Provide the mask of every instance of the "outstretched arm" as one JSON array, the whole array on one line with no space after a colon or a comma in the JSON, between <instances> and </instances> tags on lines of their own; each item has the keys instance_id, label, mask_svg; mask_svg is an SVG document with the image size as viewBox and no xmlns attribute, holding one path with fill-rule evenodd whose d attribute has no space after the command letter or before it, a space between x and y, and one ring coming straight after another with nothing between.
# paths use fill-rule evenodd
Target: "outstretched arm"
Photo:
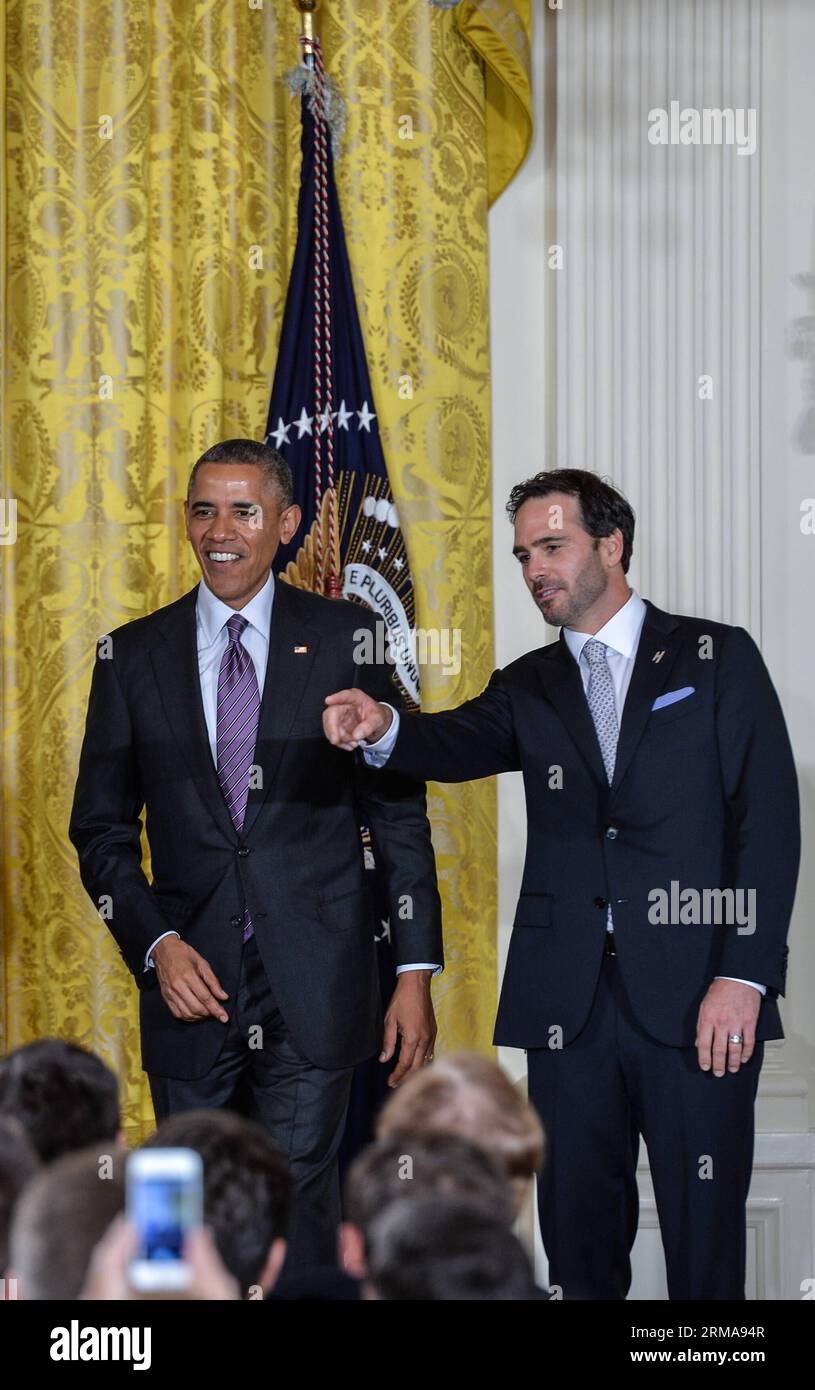
<instances>
[{"instance_id":1,"label":"outstretched arm","mask_svg":"<svg viewBox=\"0 0 815 1390\"><path fill-rule=\"evenodd\" d=\"M433 714L401 714L399 731L394 747L387 760L388 770L418 779L445 782L463 782L521 769L520 757L516 741L509 697L503 684L501 671L495 671L483 693L452 711ZM359 747L362 741L377 742L388 729L393 716L391 710L362 690L355 688L327 696L323 720L326 737L336 746L349 750Z\"/></svg>"}]
</instances>

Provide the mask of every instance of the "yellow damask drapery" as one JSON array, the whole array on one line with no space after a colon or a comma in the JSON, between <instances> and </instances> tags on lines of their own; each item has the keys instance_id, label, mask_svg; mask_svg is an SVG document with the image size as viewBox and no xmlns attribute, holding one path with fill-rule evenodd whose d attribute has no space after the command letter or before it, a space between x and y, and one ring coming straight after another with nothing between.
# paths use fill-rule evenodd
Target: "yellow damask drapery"
<instances>
[{"instance_id":1,"label":"yellow damask drapery","mask_svg":"<svg viewBox=\"0 0 815 1390\"><path fill-rule=\"evenodd\" d=\"M0 266L3 288L0 409L6 532L1 537L4 630L0 694L3 720L1 1049L45 1035L60 1035L98 1050L122 1077L124 1126L137 1139L153 1120L140 1064L136 990L82 888L66 832L94 649L98 636L179 596L199 578L183 534L181 501L191 463L211 442L236 435L262 437L295 233L300 111L281 78L298 58L297 17L288 0L8 0L0 10L0 70L5 118L0 161ZM463 660L458 678L431 667L423 675L424 708L446 708L482 689L492 664L487 261L487 207L516 170L528 145L530 0L464 0L455 8L435 8L425 0L325 0L318 22L327 64L345 99L348 119L337 177L383 442L417 589L417 624L461 628ZM443 1046L488 1046L495 996L495 810L492 784L431 788L430 803L445 913L447 970L434 987ZM412 378L412 398L398 384Z\"/></svg>"}]
</instances>

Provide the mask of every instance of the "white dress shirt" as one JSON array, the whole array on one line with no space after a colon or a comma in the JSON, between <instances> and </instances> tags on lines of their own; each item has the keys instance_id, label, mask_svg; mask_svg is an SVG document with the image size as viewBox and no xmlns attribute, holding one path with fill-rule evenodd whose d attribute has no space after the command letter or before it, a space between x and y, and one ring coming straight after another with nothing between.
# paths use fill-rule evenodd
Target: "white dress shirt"
<instances>
[{"instance_id":1,"label":"white dress shirt","mask_svg":"<svg viewBox=\"0 0 815 1390\"><path fill-rule=\"evenodd\" d=\"M236 611L217 597L201 579L196 604L196 627L199 674L204 712L213 764L217 767L217 691L221 662L229 644L227 624ZM261 589L239 612L248 621L239 640L251 655L258 683L259 694L262 701L267 663L271 620L275 588L274 573L270 570L269 577ZM159 941L170 935L180 936L180 932L169 930L154 940L145 956L145 968L153 968L152 952ZM405 964L397 968L397 974L409 970L439 968L417 964Z\"/></svg>"},{"instance_id":2,"label":"white dress shirt","mask_svg":"<svg viewBox=\"0 0 815 1390\"><path fill-rule=\"evenodd\" d=\"M630 597L597 633L591 634L567 628L562 629L564 639L578 666L586 695L590 676L589 662L582 655L585 644L593 637L607 646L607 661L613 681L618 729L621 725L624 705L634 666L642 628L647 611L644 600L632 589ZM385 734L372 744L361 743L364 758L371 766L380 767L385 764L395 744L399 729L399 712L388 706L392 711L392 722ZM757 989L762 995L766 994L766 987L753 981L737 980ZM614 931L610 923L607 930ZM737 978L716 976L723 979Z\"/></svg>"}]
</instances>

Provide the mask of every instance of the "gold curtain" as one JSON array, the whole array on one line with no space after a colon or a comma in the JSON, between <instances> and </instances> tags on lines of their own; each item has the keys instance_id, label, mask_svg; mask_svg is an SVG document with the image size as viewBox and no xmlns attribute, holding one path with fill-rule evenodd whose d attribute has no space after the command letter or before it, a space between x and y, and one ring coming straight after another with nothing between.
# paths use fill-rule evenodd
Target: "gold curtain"
<instances>
[{"instance_id":1,"label":"gold curtain","mask_svg":"<svg viewBox=\"0 0 815 1390\"><path fill-rule=\"evenodd\" d=\"M96 638L178 597L199 578L183 535L181 500L193 459L220 437L262 437L296 227L300 111L280 77L298 60L297 16L287 0L8 0L0 10L0 67L6 127L0 157L0 271L4 288L0 404L4 499L17 499L17 528L1 544L4 630L0 693L4 757L0 819L3 859L2 1048L57 1034L98 1050L122 1077L124 1128L137 1139L153 1121L140 1064L136 990L82 888L66 832ZM529 136L529 0L463 0L458 9L436 9L423 0L325 0L319 20L327 66L345 98L348 120L337 178L385 451L417 589L417 624L462 630L462 672L452 681L431 667L424 676L424 708L450 707L482 688L492 664L487 263L486 209L522 159ZM443 1046L488 1046L495 998L495 810L492 784L430 789L432 816L445 911L448 968L435 987Z\"/></svg>"}]
</instances>

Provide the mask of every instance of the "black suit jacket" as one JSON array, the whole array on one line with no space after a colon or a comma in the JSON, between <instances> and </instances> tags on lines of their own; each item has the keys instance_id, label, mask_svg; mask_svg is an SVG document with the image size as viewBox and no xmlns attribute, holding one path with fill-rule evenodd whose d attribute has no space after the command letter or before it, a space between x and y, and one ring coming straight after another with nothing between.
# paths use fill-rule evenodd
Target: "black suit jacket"
<instances>
[{"instance_id":1,"label":"black suit jacket","mask_svg":"<svg viewBox=\"0 0 815 1390\"><path fill-rule=\"evenodd\" d=\"M784 1036L776 1000L784 991L787 951L785 943L794 897L800 850L797 780L780 704L758 650L745 630L700 619L670 615L648 604L621 722L613 783L610 788L577 664L563 638L495 672L483 694L452 712L403 717L388 769L443 781L464 781L514 769L523 771L528 824L526 860L497 1017L494 1042L528 1049L570 1042L586 1023L600 969L610 900L621 974L639 1023L657 1040L673 1046L693 1046L699 1004L716 974L734 976L768 986L757 1024L758 1040ZM653 890L671 891L672 880L684 889L755 889L755 932L740 932L737 924L652 924ZM692 686L693 694L653 711L656 696Z\"/></svg>"},{"instance_id":2,"label":"black suit jacket","mask_svg":"<svg viewBox=\"0 0 815 1390\"><path fill-rule=\"evenodd\" d=\"M358 684L380 699L398 700L387 665L357 665L355 633L376 628L373 614L350 602L329 600L276 581L255 761L262 771L262 787L250 790L243 832L235 831L221 791L207 736L198 666L194 589L179 600L111 633L111 657L97 653L69 832L86 889L104 917L140 989L142 1058L146 1071L188 1080L210 1070L223 1044L225 1026L213 1018L188 1024L173 1017L143 959L153 940L172 927L209 962L233 1003L238 982L244 902L252 914L258 946L278 1004L298 1049L318 1067L345 1068L373 1054L381 1044L381 1013L372 911L358 826L365 819L371 830L375 852L387 876L395 963L443 962L439 898L423 787L390 773L383 778L325 741L321 723L326 693ZM152 884L141 869L141 808L151 851Z\"/></svg>"}]
</instances>

